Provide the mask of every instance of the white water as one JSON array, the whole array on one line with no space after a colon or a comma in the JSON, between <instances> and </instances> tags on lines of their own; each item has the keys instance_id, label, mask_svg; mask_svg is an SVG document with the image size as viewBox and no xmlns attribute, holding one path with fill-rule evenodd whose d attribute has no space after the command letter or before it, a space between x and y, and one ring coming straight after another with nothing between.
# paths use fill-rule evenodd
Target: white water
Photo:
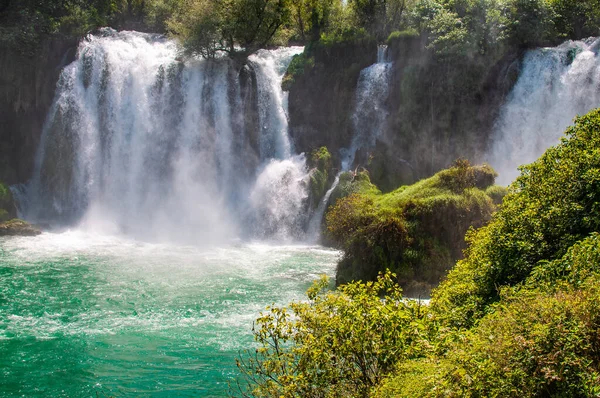
<instances>
[{"instance_id":1,"label":"white water","mask_svg":"<svg viewBox=\"0 0 600 398\"><path fill-rule=\"evenodd\" d=\"M140 396L227 397L228 382L234 382L238 376L235 361L242 351L253 348L252 323L269 304L286 305L292 300L306 300L305 290L322 274L333 275L340 252L310 245L272 245L259 242L247 242L204 248L198 246L144 242L124 236L108 236L79 229L60 233L45 233L36 237L0 237L0 290L0 297L11 297L0 308L0 366L3 370L0 396Z\"/></svg>"},{"instance_id":2,"label":"white water","mask_svg":"<svg viewBox=\"0 0 600 398\"><path fill-rule=\"evenodd\" d=\"M249 61L254 65L257 72L257 82L259 89L260 119L261 137L260 142L261 156L264 158L268 157L280 159L288 159L292 154L292 147L288 133L288 118L287 114L288 98L288 93L282 91L281 86L282 79L293 56L302 52L303 47L289 47L280 49L276 52L265 50L261 50L249 57Z\"/></svg>"},{"instance_id":3,"label":"white water","mask_svg":"<svg viewBox=\"0 0 600 398\"><path fill-rule=\"evenodd\" d=\"M517 166L533 162L549 147L558 143L564 131L572 122L575 117L586 113L600 105L600 59L598 55L599 39L589 39L585 41L567 42L555 48L547 48L532 50L527 53L523 62L521 74L506 103L502 108L501 115L495 127L494 141L488 156L489 162L499 173L498 184L507 185L518 176Z\"/></svg>"},{"instance_id":4,"label":"white water","mask_svg":"<svg viewBox=\"0 0 600 398\"><path fill-rule=\"evenodd\" d=\"M97 36L91 36L80 44L77 60L63 70L52 109L48 117L37 160L36 170L25 199L24 216L32 221L81 225L83 229L110 234L120 234L151 241L169 241L206 245L211 245L246 236L264 237L290 240L301 236L307 190L305 182L307 171L303 157L293 157L287 129L286 98L280 87L283 74L293 55L303 51L300 47L258 52L249 59L256 74L260 132L247 131L238 70L228 59L181 61L175 43L162 37L134 32L117 32L107 29ZM252 151L252 137L258 137L260 153Z\"/></svg>"},{"instance_id":5,"label":"white water","mask_svg":"<svg viewBox=\"0 0 600 398\"><path fill-rule=\"evenodd\" d=\"M385 128L385 123L389 114L385 106L389 93L389 79L391 78L392 64L387 58L387 46L378 46L377 63L366 68L361 71L357 85L355 105L355 109L352 116L353 136L350 147L344 150L342 154L342 168L345 172L352 167L357 151L361 149L368 149L373 147Z\"/></svg>"},{"instance_id":6,"label":"white water","mask_svg":"<svg viewBox=\"0 0 600 398\"><path fill-rule=\"evenodd\" d=\"M336 176L331 186L325 194L321 200L317 208L311 217L308 228L307 232L307 236L312 239L312 242L319 242L321 235L321 226L324 214L326 210L331 196L333 192L339 183L340 176L343 172L339 172Z\"/></svg>"}]
</instances>

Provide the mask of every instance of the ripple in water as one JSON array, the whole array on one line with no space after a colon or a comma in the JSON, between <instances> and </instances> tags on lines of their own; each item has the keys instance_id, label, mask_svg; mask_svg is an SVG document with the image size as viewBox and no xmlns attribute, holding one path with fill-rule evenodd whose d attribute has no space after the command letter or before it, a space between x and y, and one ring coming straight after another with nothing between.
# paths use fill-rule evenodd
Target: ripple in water
<instances>
[{"instance_id":1,"label":"ripple in water","mask_svg":"<svg viewBox=\"0 0 600 398\"><path fill-rule=\"evenodd\" d=\"M45 233L36 238L0 238L0 367L1 371L0 396L118 396L137 395L168 396L224 396L228 390L227 382L236 376L235 359L239 351L252 346L251 323L267 305L303 299L306 288L321 274L333 275L339 252L316 246L274 246L263 243L244 243L208 249L186 246L145 243L121 237L98 235L82 231L69 231L62 233Z\"/></svg>"}]
</instances>

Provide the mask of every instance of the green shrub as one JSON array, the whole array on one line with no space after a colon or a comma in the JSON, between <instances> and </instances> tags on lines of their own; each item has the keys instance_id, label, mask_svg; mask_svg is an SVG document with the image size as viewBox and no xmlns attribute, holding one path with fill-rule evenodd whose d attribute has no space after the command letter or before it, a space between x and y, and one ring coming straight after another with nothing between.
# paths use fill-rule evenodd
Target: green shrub
<instances>
[{"instance_id":1,"label":"green shrub","mask_svg":"<svg viewBox=\"0 0 600 398\"><path fill-rule=\"evenodd\" d=\"M508 397L525 396L586 397L597 396L600 392L600 333L600 293L597 276L588 280L581 290L567 290L550 293L538 290L524 290L506 297L473 330L457 335L448 352L440 357L433 357L423 360L401 363L397 374L385 382L376 396L381 397L476 397L487 396Z\"/></svg>"},{"instance_id":2,"label":"green shrub","mask_svg":"<svg viewBox=\"0 0 600 398\"><path fill-rule=\"evenodd\" d=\"M498 205L501 204L503 199L506 195L508 193L508 189L506 187L497 185L493 185L488 187L485 191L488 196L494 201L494 203Z\"/></svg>"},{"instance_id":3,"label":"green shrub","mask_svg":"<svg viewBox=\"0 0 600 398\"><path fill-rule=\"evenodd\" d=\"M324 196L333 178L332 173L332 166L331 155L326 147L322 147L313 151L308 161L308 164L311 169L310 172L310 187L313 206L316 207Z\"/></svg>"},{"instance_id":4,"label":"green shrub","mask_svg":"<svg viewBox=\"0 0 600 398\"><path fill-rule=\"evenodd\" d=\"M0 208L0 223L2 223L10 220L11 218L7 210Z\"/></svg>"},{"instance_id":5,"label":"green shrub","mask_svg":"<svg viewBox=\"0 0 600 398\"><path fill-rule=\"evenodd\" d=\"M10 190L7 186L0 182L0 209L1 209L5 210L8 215L12 214L14 209L14 204L12 194Z\"/></svg>"},{"instance_id":6,"label":"green shrub","mask_svg":"<svg viewBox=\"0 0 600 398\"><path fill-rule=\"evenodd\" d=\"M304 53L300 54L294 55L290 63L282 81L282 89L285 91L289 91L294 83L296 78L301 75L305 73L305 71L313 68L315 64L314 57L309 57Z\"/></svg>"},{"instance_id":7,"label":"green shrub","mask_svg":"<svg viewBox=\"0 0 600 398\"><path fill-rule=\"evenodd\" d=\"M499 299L497 287L517 284L525 280L537 264L543 260L551 261L562 257L572 245L600 228L600 110L597 110L577 119L575 125L567 130L567 137L558 145L550 149L537 161L521 168L521 176L511 185L500 210L490 224L468 236L469 247L466 252L466 258L458 263L434 294L432 305L442 314L446 314L449 321L457 326L468 326L483 314L486 305Z\"/></svg>"},{"instance_id":8,"label":"green shrub","mask_svg":"<svg viewBox=\"0 0 600 398\"><path fill-rule=\"evenodd\" d=\"M380 382L382 378L393 369L398 361L423 355L431 332L423 322L426 312L417 302L402 300L401 291L393 281L393 275L386 273L373 282L348 284L334 291L327 291L328 281L324 277L307 292L309 301L293 303L288 307L271 307L257 319L254 333L258 348L241 355L238 365L249 387L241 386L247 396L260 397L334 397L367 396L370 390Z\"/></svg>"}]
</instances>

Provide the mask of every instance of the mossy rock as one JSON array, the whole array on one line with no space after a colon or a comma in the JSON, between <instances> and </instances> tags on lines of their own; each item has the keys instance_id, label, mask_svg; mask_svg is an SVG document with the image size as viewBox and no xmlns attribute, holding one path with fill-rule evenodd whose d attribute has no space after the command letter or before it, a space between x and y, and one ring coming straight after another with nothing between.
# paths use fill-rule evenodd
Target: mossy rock
<instances>
[{"instance_id":1,"label":"mossy rock","mask_svg":"<svg viewBox=\"0 0 600 398\"><path fill-rule=\"evenodd\" d=\"M313 208L316 208L321 201L331 184L332 184L334 175L332 165L332 156L326 147L321 147L312 151L307 163L311 169L310 172L310 191Z\"/></svg>"},{"instance_id":2,"label":"mossy rock","mask_svg":"<svg viewBox=\"0 0 600 398\"><path fill-rule=\"evenodd\" d=\"M307 56L304 52L301 54L294 55L283 78L282 83L282 91L289 91L295 82L297 77L302 75L308 70L312 69L315 65L315 61L314 57Z\"/></svg>"},{"instance_id":3,"label":"mossy rock","mask_svg":"<svg viewBox=\"0 0 600 398\"><path fill-rule=\"evenodd\" d=\"M330 204L334 204L339 200L347 197L353 194L380 194L378 187L371 183L369 172L365 170L358 172L345 172L341 174L338 185L331 195L330 200Z\"/></svg>"},{"instance_id":4,"label":"mossy rock","mask_svg":"<svg viewBox=\"0 0 600 398\"><path fill-rule=\"evenodd\" d=\"M469 228L483 226L496 210L497 197L493 198L486 192L499 196L499 192L492 189L496 173L490 166L471 166L467 161L459 160L455 165L413 185L401 187L384 195L371 183L367 172L353 173L344 173L334 194L339 199L326 215L328 240L345 251L345 255L337 267L336 283L341 284L357 280L374 280L380 272L390 269L397 275L397 280L409 296L427 296L460 257L466 245L464 237Z\"/></svg>"},{"instance_id":5,"label":"mossy rock","mask_svg":"<svg viewBox=\"0 0 600 398\"><path fill-rule=\"evenodd\" d=\"M0 222L4 222L16 217L16 209L11 191L6 185L0 182Z\"/></svg>"},{"instance_id":6,"label":"mossy rock","mask_svg":"<svg viewBox=\"0 0 600 398\"><path fill-rule=\"evenodd\" d=\"M9 216L9 214L5 209L0 209L0 223L8 221L13 218Z\"/></svg>"},{"instance_id":7,"label":"mossy rock","mask_svg":"<svg viewBox=\"0 0 600 398\"><path fill-rule=\"evenodd\" d=\"M332 164L332 156L327 147L324 146L317 149L312 152L309 161L309 166L312 168L316 168L323 172L327 171L327 172L331 170Z\"/></svg>"},{"instance_id":8,"label":"mossy rock","mask_svg":"<svg viewBox=\"0 0 600 398\"><path fill-rule=\"evenodd\" d=\"M25 221L18 219L12 219L12 220L0 223L0 236L36 236L42 233L40 229L30 224Z\"/></svg>"}]
</instances>

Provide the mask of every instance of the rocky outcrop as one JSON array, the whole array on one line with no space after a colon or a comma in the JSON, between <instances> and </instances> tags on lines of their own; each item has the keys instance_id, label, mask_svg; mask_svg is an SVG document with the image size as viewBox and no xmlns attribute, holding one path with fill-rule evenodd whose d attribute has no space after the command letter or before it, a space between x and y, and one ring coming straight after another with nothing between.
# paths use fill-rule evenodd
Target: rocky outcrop
<instances>
[{"instance_id":1,"label":"rocky outcrop","mask_svg":"<svg viewBox=\"0 0 600 398\"><path fill-rule=\"evenodd\" d=\"M46 115L52 103L56 84L63 66L71 62L75 55L78 42L77 38L52 37L44 40L33 55L22 54L17 48L0 47L0 119L3 123L0 127L0 180L10 184L26 181L31 175L33 169L35 155L41 135Z\"/></svg>"},{"instance_id":2,"label":"rocky outcrop","mask_svg":"<svg viewBox=\"0 0 600 398\"><path fill-rule=\"evenodd\" d=\"M386 106L389 115L375 146L357 151L353 167L362 166L369 171L372 181L385 193L401 185L415 182L451 165L454 160L463 157L475 162L481 162L490 142L491 132L501 106L518 76L520 54L511 53L498 60L491 55L458 56L454 58L439 58L427 46L427 37L406 35L389 42L388 57L393 63ZM290 131L298 151L308 153L321 146L328 146L334 160L339 160L339 149L350 147L353 134L352 116L355 110L356 89L361 70L376 62L377 44L364 39L353 43L338 44L332 48L317 45L307 48L300 72L293 70L294 75L287 86L290 90L289 101Z\"/></svg>"},{"instance_id":3,"label":"rocky outcrop","mask_svg":"<svg viewBox=\"0 0 600 398\"><path fill-rule=\"evenodd\" d=\"M393 69L387 106L390 114L388 124L375 148L356 158L362 164L366 164L372 179L383 191L389 191L402 184L410 183L432 175L438 171L451 165L454 160L463 157L478 163L485 161L483 155L487 152L494 123L502 106L519 73L519 54L511 53L496 61L492 55L474 56L457 56L453 58L437 58L426 48L424 39L420 37L407 37L390 43L389 51L393 62Z\"/></svg>"},{"instance_id":4,"label":"rocky outcrop","mask_svg":"<svg viewBox=\"0 0 600 398\"><path fill-rule=\"evenodd\" d=\"M467 229L480 227L490 220L498 202L506 191L494 185L496 173L488 166L471 166L466 160L460 160L451 168L441 171L429 178L382 195L370 181L367 172L343 174L335 194L340 198L330 209L326 216L327 242L344 250L344 255L338 264L336 275L337 285L359 280L375 280L378 274L388 269L395 273L398 282L408 297L428 297L432 288L436 286L452 266L461 258L466 247L465 236Z\"/></svg>"},{"instance_id":5,"label":"rocky outcrop","mask_svg":"<svg viewBox=\"0 0 600 398\"><path fill-rule=\"evenodd\" d=\"M42 233L40 229L22 220L18 219L15 219L1 223L0 224L0 236L36 236Z\"/></svg>"}]
</instances>

